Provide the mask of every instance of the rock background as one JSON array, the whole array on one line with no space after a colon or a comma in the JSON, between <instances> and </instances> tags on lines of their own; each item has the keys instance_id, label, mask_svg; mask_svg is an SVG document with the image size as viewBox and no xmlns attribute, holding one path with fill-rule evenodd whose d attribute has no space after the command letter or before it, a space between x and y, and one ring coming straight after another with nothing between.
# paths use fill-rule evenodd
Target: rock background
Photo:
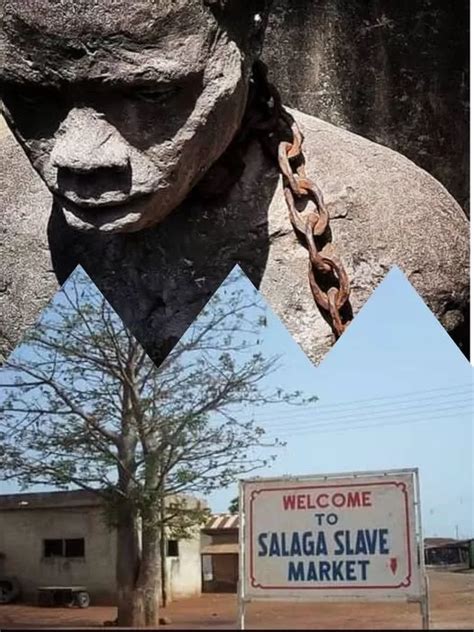
<instances>
[{"instance_id":1,"label":"rock background","mask_svg":"<svg viewBox=\"0 0 474 632\"><path fill-rule=\"evenodd\" d=\"M285 103L388 146L406 155L439 179L467 210L468 192L468 0L400 0L389 2L385 0L276 0L264 52L273 79L283 94ZM51 201L46 189L6 130L0 118L0 289L0 360L15 346L25 329L32 324L56 289L78 261L60 261L75 253L68 250L66 239L51 260L49 239L59 235L50 219ZM366 175L370 175L364 160L357 160L349 173L343 169L341 159L331 161L332 143L326 143L326 156L319 137L311 144L308 137L307 148L327 197L331 195L331 182L339 180L334 192L350 189L350 175L360 170ZM421 213L421 203L411 204L410 186L397 185L393 199L403 207L398 220L413 227L412 205ZM468 347L468 318L460 325L451 320L456 306L446 305L439 317L449 314L450 321L442 323L456 333L455 339L467 355ZM443 239L459 259L459 253L447 230L443 230ZM380 186L369 189L375 195L384 194L379 167L374 172ZM425 215L437 215L433 199L426 196ZM154 290L148 298L158 312L160 307ZM130 282L137 278L150 278L131 268ZM467 279L467 273L457 265L458 278ZM427 222L427 233L431 234L436 221ZM417 188L417 195L427 193L424 185ZM263 208L267 208L268 200L256 201ZM461 303L467 308L467 296ZM128 300L131 310L136 303ZM94 262L86 258L90 268ZM439 250L439 238L434 241Z\"/></svg>"},{"instance_id":2,"label":"rock background","mask_svg":"<svg viewBox=\"0 0 474 632\"><path fill-rule=\"evenodd\" d=\"M264 58L270 69L270 76L281 92L286 104L345 128L401 152L441 181L467 212L469 188L469 120L468 116L469 80L469 0L298 0L275 0L265 43Z\"/></svg>"}]
</instances>

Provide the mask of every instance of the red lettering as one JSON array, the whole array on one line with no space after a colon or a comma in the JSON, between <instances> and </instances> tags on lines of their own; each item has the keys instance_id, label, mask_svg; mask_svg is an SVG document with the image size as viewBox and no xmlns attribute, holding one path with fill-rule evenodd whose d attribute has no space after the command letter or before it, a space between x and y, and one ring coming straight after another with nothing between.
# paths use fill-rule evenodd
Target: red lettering
<instances>
[{"instance_id":1,"label":"red lettering","mask_svg":"<svg viewBox=\"0 0 474 632\"><path fill-rule=\"evenodd\" d=\"M346 507L350 508L363 507L372 507L371 496L371 491L366 491L362 492L356 491L357 492L337 493L330 495L326 493L322 493L312 496L309 494L299 494L283 495L283 506L284 510L300 510L321 508L326 509L332 505L337 508L341 508Z\"/></svg>"},{"instance_id":2,"label":"red lettering","mask_svg":"<svg viewBox=\"0 0 474 632\"><path fill-rule=\"evenodd\" d=\"M327 508L329 505L328 498L328 494L324 493L318 496L316 500L317 501L317 505L321 508ZM326 502L324 505L322 502L323 497L325 500L326 498Z\"/></svg>"},{"instance_id":3,"label":"red lettering","mask_svg":"<svg viewBox=\"0 0 474 632\"><path fill-rule=\"evenodd\" d=\"M284 495L283 498L283 504L284 510L288 510L289 509L294 510L295 508L295 496L293 495Z\"/></svg>"},{"instance_id":4,"label":"red lettering","mask_svg":"<svg viewBox=\"0 0 474 632\"><path fill-rule=\"evenodd\" d=\"M361 500L359 492L348 492L347 497L347 507L356 507L361 506Z\"/></svg>"}]
</instances>

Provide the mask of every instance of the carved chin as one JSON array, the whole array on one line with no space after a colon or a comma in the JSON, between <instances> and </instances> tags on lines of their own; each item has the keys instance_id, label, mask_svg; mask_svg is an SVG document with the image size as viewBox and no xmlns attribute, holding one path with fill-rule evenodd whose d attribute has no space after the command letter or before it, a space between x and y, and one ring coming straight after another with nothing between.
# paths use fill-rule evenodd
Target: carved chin
<instances>
[{"instance_id":1,"label":"carved chin","mask_svg":"<svg viewBox=\"0 0 474 632\"><path fill-rule=\"evenodd\" d=\"M161 208L156 194L150 194L136 199L124 202L118 205L100 206L80 206L62 197L55 196L56 202L62 210L69 226L80 231L97 231L105 233L135 232L151 226L160 222L167 216L172 208Z\"/></svg>"}]
</instances>

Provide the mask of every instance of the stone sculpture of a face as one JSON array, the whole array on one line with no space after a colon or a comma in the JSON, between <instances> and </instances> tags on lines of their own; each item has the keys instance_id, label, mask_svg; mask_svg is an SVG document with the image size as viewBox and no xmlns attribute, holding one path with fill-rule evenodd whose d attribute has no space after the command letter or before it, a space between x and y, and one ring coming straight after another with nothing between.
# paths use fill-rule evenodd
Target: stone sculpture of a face
<instances>
[{"instance_id":1,"label":"stone sculpture of a face","mask_svg":"<svg viewBox=\"0 0 474 632\"><path fill-rule=\"evenodd\" d=\"M193 186L226 148L239 126L246 102L249 72L260 47L266 8L256 15L257 3L243 0L207 1L197 0L24 0L20 2L0 0L0 79L3 113L33 165L45 182L71 225L81 230L96 229L106 232L135 231L157 223L182 201Z\"/></svg>"}]
</instances>

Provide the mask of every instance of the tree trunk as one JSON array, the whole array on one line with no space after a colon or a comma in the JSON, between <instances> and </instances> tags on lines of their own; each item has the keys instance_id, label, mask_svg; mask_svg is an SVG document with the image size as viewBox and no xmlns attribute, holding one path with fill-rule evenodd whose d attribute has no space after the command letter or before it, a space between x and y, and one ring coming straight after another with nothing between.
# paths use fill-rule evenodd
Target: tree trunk
<instances>
[{"instance_id":1,"label":"tree trunk","mask_svg":"<svg viewBox=\"0 0 474 632\"><path fill-rule=\"evenodd\" d=\"M156 579L150 578L136 586L130 590L122 593L122 608L119 603L117 625L121 627L127 627L138 628L149 627L156 628L159 624L159 568L157 565L156 572Z\"/></svg>"},{"instance_id":2,"label":"tree trunk","mask_svg":"<svg viewBox=\"0 0 474 632\"><path fill-rule=\"evenodd\" d=\"M140 571L137 580L135 590L135 603L141 619L137 621L133 624L137 627L143 626L158 627L159 623L160 576L160 531L159 526L154 523L151 525L145 523L142 529L142 557L140 567Z\"/></svg>"},{"instance_id":3,"label":"tree trunk","mask_svg":"<svg viewBox=\"0 0 474 632\"><path fill-rule=\"evenodd\" d=\"M167 579L167 571L166 564L167 560L166 551L166 532L164 520L165 516L164 505L164 500L161 498L160 505L160 564L161 578L160 576L161 584L161 598L162 606L165 608L168 602Z\"/></svg>"},{"instance_id":4,"label":"tree trunk","mask_svg":"<svg viewBox=\"0 0 474 632\"><path fill-rule=\"evenodd\" d=\"M137 616L140 609L134 595L136 579L139 571L140 563L140 544L138 518L131 509L120 508L117 527L116 578L117 582L117 625L125 627L132 627L137 625Z\"/></svg>"},{"instance_id":5,"label":"tree trunk","mask_svg":"<svg viewBox=\"0 0 474 632\"><path fill-rule=\"evenodd\" d=\"M125 515L122 511L117 530L117 584L118 602L117 625L123 627L157 627L159 623L160 568L159 561L159 529L154 525L142 528L142 541L140 545L138 522L135 515Z\"/></svg>"}]
</instances>

